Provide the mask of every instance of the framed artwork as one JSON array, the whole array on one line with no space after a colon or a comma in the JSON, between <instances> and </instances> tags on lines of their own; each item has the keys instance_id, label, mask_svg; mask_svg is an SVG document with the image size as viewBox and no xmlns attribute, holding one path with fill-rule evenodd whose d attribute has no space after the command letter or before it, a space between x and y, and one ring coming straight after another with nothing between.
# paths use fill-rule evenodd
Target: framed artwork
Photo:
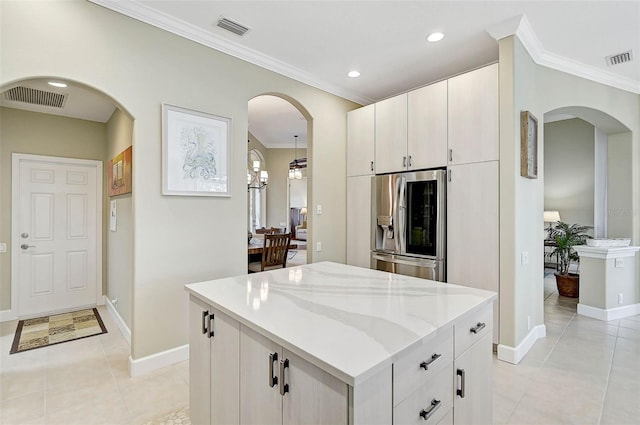
<instances>
[{"instance_id":1,"label":"framed artwork","mask_svg":"<svg viewBox=\"0 0 640 425\"><path fill-rule=\"evenodd\" d=\"M538 154L537 143L538 133L537 120L529 111L521 111L521 176L532 179L537 179L538 163Z\"/></svg>"},{"instance_id":2,"label":"framed artwork","mask_svg":"<svg viewBox=\"0 0 640 425\"><path fill-rule=\"evenodd\" d=\"M163 104L162 109L163 119L162 144L162 195L231 197L230 181L231 147L231 119L175 106Z\"/></svg>"},{"instance_id":3,"label":"framed artwork","mask_svg":"<svg viewBox=\"0 0 640 425\"><path fill-rule=\"evenodd\" d=\"M108 189L108 195L110 197L124 194L132 192L132 147L130 146L108 161L107 167Z\"/></svg>"}]
</instances>

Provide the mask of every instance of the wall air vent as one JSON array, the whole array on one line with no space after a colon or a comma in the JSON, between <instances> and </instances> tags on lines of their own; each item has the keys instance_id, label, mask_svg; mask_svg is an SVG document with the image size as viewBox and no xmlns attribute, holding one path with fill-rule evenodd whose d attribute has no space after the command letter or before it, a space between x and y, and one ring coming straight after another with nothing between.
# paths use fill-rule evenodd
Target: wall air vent
<instances>
[{"instance_id":1,"label":"wall air vent","mask_svg":"<svg viewBox=\"0 0 640 425\"><path fill-rule=\"evenodd\" d=\"M607 65L611 66L616 65L623 63L632 61L633 57L632 56L632 50L629 50L629 51L621 53L615 55L607 56L606 59Z\"/></svg>"},{"instance_id":2,"label":"wall air vent","mask_svg":"<svg viewBox=\"0 0 640 425\"><path fill-rule=\"evenodd\" d=\"M244 36L250 29L247 27L224 17L223 17L218 20L217 25L219 27L240 36Z\"/></svg>"},{"instance_id":3,"label":"wall air vent","mask_svg":"<svg viewBox=\"0 0 640 425\"><path fill-rule=\"evenodd\" d=\"M63 108L67 98L67 94L63 94L36 89L22 86L18 86L4 92L4 99L8 101L20 102L30 104L58 108Z\"/></svg>"}]
</instances>

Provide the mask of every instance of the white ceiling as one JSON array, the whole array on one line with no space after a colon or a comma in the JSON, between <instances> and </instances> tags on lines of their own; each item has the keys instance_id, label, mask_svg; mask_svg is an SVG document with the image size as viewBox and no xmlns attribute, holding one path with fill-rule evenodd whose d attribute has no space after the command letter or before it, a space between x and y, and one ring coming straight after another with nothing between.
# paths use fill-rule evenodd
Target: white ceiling
<instances>
[{"instance_id":1,"label":"white ceiling","mask_svg":"<svg viewBox=\"0 0 640 425\"><path fill-rule=\"evenodd\" d=\"M248 130L255 137L267 148L291 148L295 147L295 137L297 134L297 148L307 148L307 121L301 113L289 102L276 96L268 95L262 95L251 99L248 103Z\"/></svg>"}]
</instances>

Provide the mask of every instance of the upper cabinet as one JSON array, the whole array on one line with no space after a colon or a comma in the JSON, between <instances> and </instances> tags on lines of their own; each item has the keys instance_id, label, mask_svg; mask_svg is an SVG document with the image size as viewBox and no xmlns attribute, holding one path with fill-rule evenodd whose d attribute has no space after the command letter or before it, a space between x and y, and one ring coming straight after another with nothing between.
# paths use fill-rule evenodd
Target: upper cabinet
<instances>
[{"instance_id":1,"label":"upper cabinet","mask_svg":"<svg viewBox=\"0 0 640 425\"><path fill-rule=\"evenodd\" d=\"M382 173L442 167L447 166L447 80L376 103L375 121L376 137L375 149L377 162L375 169L376 173Z\"/></svg>"},{"instance_id":2,"label":"upper cabinet","mask_svg":"<svg viewBox=\"0 0 640 425\"><path fill-rule=\"evenodd\" d=\"M406 170L408 164L407 145L407 101L408 95L405 93L382 101L375 103L375 155L376 159L375 170L376 174Z\"/></svg>"},{"instance_id":3,"label":"upper cabinet","mask_svg":"<svg viewBox=\"0 0 640 425\"><path fill-rule=\"evenodd\" d=\"M410 163L408 169L422 169L442 167L447 166L447 80L412 91L408 93L408 146L407 151Z\"/></svg>"},{"instance_id":4,"label":"upper cabinet","mask_svg":"<svg viewBox=\"0 0 640 425\"><path fill-rule=\"evenodd\" d=\"M347 149L347 176L353 176L370 175L374 174L375 110L375 105L372 104L367 106L348 112L347 117L348 138Z\"/></svg>"},{"instance_id":5,"label":"upper cabinet","mask_svg":"<svg viewBox=\"0 0 640 425\"><path fill-rule=\"evenodd\" d=\"M499 159L498 108L498 65L494 64L448 79L448 125L449 165L488 161Z\"/></svg>"}]
</instances>

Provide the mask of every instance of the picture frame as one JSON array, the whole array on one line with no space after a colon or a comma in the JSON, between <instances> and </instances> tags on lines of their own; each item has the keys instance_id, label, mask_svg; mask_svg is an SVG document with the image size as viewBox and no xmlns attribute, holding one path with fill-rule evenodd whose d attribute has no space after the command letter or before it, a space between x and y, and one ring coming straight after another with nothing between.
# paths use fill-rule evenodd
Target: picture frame
<instances>
[{"instance_id":1,"label":"picture frame","mask_svg":"<svg viewBox=\"0 0 640 425\"><path fill-rule=\"evenodd\" d=\"M534 115L527 111L521 111L520 117L521 125L521 176L532 179L537 179L538 169L538 141L538 122Z\"/></svg>"},{"instance_id":2,"label":"picture frame","mask_svg":"<svg viewBox=\"0 0 640 425\"><path fill-rule=\"evenodd\" d=\"M126 194L132 192L132 146L129 146L128 148L118 154L108 161L107 167L108 189L108 196L111 197Z\"/></svg>"},{"instance_id":3,"label":"picture frame","mask_svg":"<svg viewBox=\"0 0 640 425\"><path fill-rule=\"evenodd\" d=\"M229 118L167 104L162 104L162 195L231 197L231 119Z\"/></svg>"}]
</instances>

